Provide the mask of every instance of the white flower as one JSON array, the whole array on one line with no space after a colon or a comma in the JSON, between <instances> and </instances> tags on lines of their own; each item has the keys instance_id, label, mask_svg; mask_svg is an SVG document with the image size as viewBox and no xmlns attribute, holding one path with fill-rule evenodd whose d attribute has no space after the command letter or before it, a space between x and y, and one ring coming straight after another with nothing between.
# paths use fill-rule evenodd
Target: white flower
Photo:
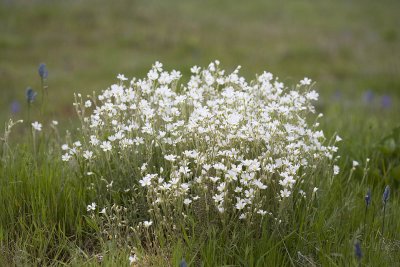
<instances>
[{"instance_id":1,"label":"white flower","mask_svg":"<svg viewBox=\"0 0 400 267\"><path fill-rule=\"evenodd\" d=\"M193 200L188 199L184 199L184 203L185 205L189 205L192 201Z\"/></svg>"},{"instance_id":2,"label":"white flower","mask_svg":"<svg viewBox=\"0 0 400 267\"><path fill-rule=\"evenodd\" d=\"M70 155L76 155L77 154L77 150L76 147L74 147L70 149L69 152Z\"/></svg>"},{"instance_id":3,"label":"white flower","mask_svg":"<svg viewBox=\"0 0 400 267\"><path fill-rule=\"evenodd\" d=\"M117 77L117 79L121 80L119 81L124 81L129 80L122 74L118 74Z\"/></svg>"},{"instance_id":4,"label":"white flower","mask_svg":"<svg viewBox=\"0 0 400 267\"><path fill-rule=\"evenodd\" d=\"M230 114L227 119L227 122L232 125L236 125L241 121L242 117L241 115L237 113L232 113L234 114Z\"/></svg>"},{"instance_id":5,"label":"white flower","mask_svg":"<svg viewBox=\"0 0 400 267\"><path fill-rule=\"evenodd\" d=\"M187 150L183 152L184 155L189 158L197 158L198 156L198 152L195 150Z\"/></svg>"},{"instance_id":6,"label":"white flower","mask_svg":"<svg viewBox=\"0 0 400 267\"><path fill-rule=\"evenodd\" d=\"M108 141L103 141L101 145L100 146L101 149L105 152L110 151L112 148L112 146L110 142Z\"/></svg>"},{"instance_id":7,"label":"white flower","mask_svg":"<svg viewBox=\"0 0 400 267\"><path fill-rule=\"evenodd\" d=\"M219 163L215 163L213 166L215 170L219 170L224 171L227 169L225 165L223 163L217 162Z\"/></svg>"},{"instance_id":8,"label":"white flower","mask_svg":"<svg viewBox=\"0 0 400 267\"><path fill-rule=\"evenodd\" d=\"M286 188L282 190L280 190L280 194L282 198L286 198L290 196L291 195L291 191L290 191Z\"/></svg>"},{"instance_id":9,"label":"white flower","mask_svg":"<svg viewBox=\"0 0 400 267\"><path fill-rule=\"evenodd\" d=\"M158 71L161 72L162 70L162 68L163 64L161 63L162 62L156 61L153 67Z\"/></svg>"},{"instance_id":10,"label":"white flower","mask_svg":"<svg viewBox=\"0 0 400 267\"><path fill-rule=\"evenodd\" d=\"M216 203L219 203L224 201L224 195L222 192L221 194L217 194L212 197Z\"/></svg>"},{"instance_id":11,"label":"white flower","mask_svg":"<svg viewBox=\"0 0 400 267\"><path fill-rule=\"evenodd\" d=\"M107 183L106 188L112 188L114 180L113 182L113 179L108 185Z\"/></svg>"},{"instance_id":12,"label":"white flower","mask_svg":"<svg viewBox=\"0 0 400 267\"><path fill-rule=\"evenodd\" d=\"M240 187L236 187L234 191L235 193L239 193L242 192L243 189Z\"/></svg>"},{"instance_id":13,"label":"white flower","mask_svg":"<svg viewBox=\"0 0 400 267\"><path fill-rule=\"evenodd\" d=\"M139 179L139 184L140 182L141 186L145 187L146 186L150 186L151 184L151 180L152 182L153 175L149 175L149 174L147 175L140 180Z\"/></svg>"},{"instance_id":14,"label":"white flower","mask_svg":"<svg viewBox=\"0 0 400 267\"><path fill-rule=\"evenodd\" d=\"M147 166L148 164L147 163L143 163L140 169L143 173L145 171L147 170Z\"/></svg>"},{"instance_id":15,"label":"white flower","mask_svg":"<svg viewBox=\"0 0 400 267\"><path fill-rule=\"evenodd\" d=\"M193 66L190 70L193 74L198 74L201 68L197 66Z\"/></svg>"},{"instance_id":16,"label":"white flower","mask_svg":"<svg viewBox=\"0 0 400 267\"><path fill-rule=\"evenodd\" d=\"M147 75L150 80L157 80L159 76L157 71L155 70L150 70L148 74L149 75Z\"/></svg>"},{"instance_id":17,"label":"white flower","mask_svg":"<svg viewBox=\"0 0 400 267\"><path fill-rule=\"evenodd\" d=\"M300 84L303 85L310 85L312 81L312 80L307 77L304 78L304 79L300 81Z\"/></svg>"},{"instance_id":18,"label":"white flower","mask_svg":"<svg viewBox=\"0 0 400 267\"><path fill-rule=\"evenodd\" d=\"M94 203L89 204L87 207L87 211L89 212L90 211L94 211L96 208L96 203L92 202Z\"/></svg>"},{"instance_id":19,"label":"white flower","mask_svg":"<svg viewBox=\"0 0 400 267\"><path fill-rule=\"evenodd\" d=\"M72 144L76 147L81 147L82 145L80 141L77 141Z\"/></svg>"},{"instance_id":20,"label":"white flower","mask_svg":"<svg viewBox=\"0 0 400 267\"><path fill-rule=\"evenodd\" d=\"M224 182L222 183L221 183L217 186L217 190L220 192L223 192L225 189L226 183Z\"/></svg>"},{"instance_id":21,"label":"white flower","mask_svg":"<svg viewBox=\"0 0 400 267\"><path fill-rule=\"evenodd\" d=\"M359 164L357 161L353 160L352 165L353 163L353 168L354 168L360 165Z\"/></svg>"},{"instance_id":22,"label":"white flower","mask_svg":"<svg viewBox=\"0 0 400 267\"><path fill-rule=\"evenodd\" d=\"M215 183L219 180L220 180L220 177L211 177L210 175L209 179Z\"/></svg>"},{"instance_id":23,"label":"white flower","mask_svg":"<svg viewBox=\"0 0 400 267\"><path fill-rule=\"evenodd\" d=\"M43 130L42 129L42 124L36 121L31 124L34 130L39 131Z\"/></svg>"},{"instance_id":24,"label":"white flower","mask_svg":"<svg viewBox=\"0 0 400 267\"><path fill-rule=\"evenodd\" d=\"M134 263L136 263L138 260L138 256L137 258L136 254L129 256L129 261L131 265Z\"/></svg>"},{"instance_id":25,"label":"white flower","mask_svg":"<svg viewBox=\"0 0 400 267\"><path fill-rule=\"evenodd\" d=\"M98 145L100 141L98 140L96 136L92 135L90 137L90 144L94 146Z\"/></svg>"},{"instance_id":26,"label":"white flower","mask_svg":"<svg viewBox=\"0 0 400 267\"><path fill-rule=\"evenodd\" d=\"M181 187L182 190L186 192L187 191L189 190L189 184L187 183L182 183L180 187Z\"/></svg>"},{"instance_id":27,"label":"white flower","mask_svg":"<svg viewBox=\"0 0 400 267\"><path fill-rule=\"evenodd\" d=\"M164 158L168 161L174 162L176 159L176 155L175 155L169 154L171 155L165 155Z\"/></svg>"},{"instance_id":28,"label":"white flower","mask_svg":"<svg viewBox=\"0 0 400 267\"><path fill-rule=\"evenodd\" d=\"M62 156L62 161L68 161L72 158L70 154L66 153L63 155Z\"/></svg>"},{"instance_id":29,"label":"white flower","mask_svg":"<svg viewBox=\"0 0 400 267\"><path fill-rule=\"evenodd\" d=\"M92 102L89 100L87 100L84 105L85 105L86 108L88 108L92 106Z\"/></svg>"},{"instance_id":30,"label":"white flower","mask_svg":"<svg viewBox=\"0 0 400 267\"><path fill-rule=\"evenodd\" d=\"M106 214L106 208L104 208L98 213L102 214Z\"/></svg>"},{"instance_id":31,"label":"white flower","mask_svg":"<svg viewBox=\"0 0 400 267\"><path fill-rule=\"evenodd\" d=\"M63 149L61 150L65 150L64 151L69 149L69 148L68 144L63 144L61 148Z\"/></svg>"},{"instance_id":32,"label":"white flower","mask_svg":"<svg viewBox=\"0 0 400 267\"><path fill-rule=\"evenodd\" d=\"M53 119L52 123L55 127L56 126L58 125L58 121L54 120Z\"/></svg>"},{"instance_id":33,"label":"white flower","mask_svg":"<svg viewBox=\"0 0 400 267\"><path fill-rule=\"evenodd\" d=\"M319 190L317 189L319 188L315 187L314 186L313 193L315 193Z\"/></svg>"},{"instance_id":34,"label":"white flower","mask_svg":"<svg viewBox=\"0 0 400 267\"><path fill-rule=\"evenodd\" d=\"M333 171L334 176L335 175L339 174L340 170L339 166L335 165L334 164Z\"/></svg>"},{"instance_id":35,"label":"white flower","mask_svg":"<svg viewBox=\"0 0 400 267\"><path fill-rule=\"evenodd\" d=\"M255 185L260 189L266 189L267 187L267 186L263 184L260 180L256 180L252 183Z\"/></svg>"},{"instance_id":36,"label":"white flower","mask_svg":"<svg viewBox=\"0 0 400 267\"><path fill-rule=\"evenodd\" d=\"M336 135L336 137L335 141L338 142L342 141L342 138L338 135Z\"/></svg>"},{"instance_id":37,"label":"white flower","mask_svg":"<svg viewBox=\"0 0 400 267\"><path fill-rule=\"evenodd\" d=\"M144 220L143 225L145 228L149 228L153 223L151 220L149 221L145 221Z\"/></svg>"},{"instance_id":38,"label":"white flower","mask_svg":"<svg viewBox=\"0 0 400 267\"><path fill-rule=\"evenodd\" d=\"M235 206L237 208L235 209L241 210L245 207L247 203L242 199L239 199Z\"/></svg>"},{"instance_id":39,"label":"white flower","mask_svg":"<svg viewBox=\"0 0 400 267\"><path fill-rule=\"evenodd\" d=\"M318 100L319 94L315 91L310 91L310 92L306 94L306 97L311 100ZM317 125L319 125L318 122Z\"/></svg>"},{"instance_id":40,"label":"white flower","mask_svg":"<svg viewBox=\"0 0 400 267\"><path fill-rule=\"evenodd\" d=\"M262 216L264 216L267 212L263 210L259 209L261 210L259 210L256 212Z\"/></svg>"},{"instance_id":41,"label":"white flower","mask_svg":"<svg viewBox=\"0 0 400 267\"><path fill-rule=\"evenodd\" d=\"M189 174L190 172L190 168L186 166L180 166L179 171L181 173L185 175Z\"/></svg>"},{"instance_id":42,"label":"white flower","mask_svg":"<svg viewBox=\"0 0 400 267\"><path fill-rule=\"evenodd\" d=\"M83 157L88 160L92 158L93 154L93 152L91 151L86 150L85 152L84 150Z\"/></svg>"}]
</instances>

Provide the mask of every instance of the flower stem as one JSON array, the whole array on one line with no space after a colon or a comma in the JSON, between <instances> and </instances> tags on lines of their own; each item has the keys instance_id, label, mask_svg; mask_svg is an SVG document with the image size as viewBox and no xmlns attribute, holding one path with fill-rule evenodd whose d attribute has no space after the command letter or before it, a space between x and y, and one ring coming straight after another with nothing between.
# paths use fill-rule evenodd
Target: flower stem
<instances>
[{"instance_id":1,"label":"flower stem","mask_svg":"<svg viewBox=\"0 0 400 267\"><path fill-rule=\"evenodd\" d=\"M366 221L368 209L368 206L365 207L364 221L364 225L363 229L364 233L364 237L365 239L366 231Z\"/></svg>"},{"instance_id":2,"label":"flower stem","mask_svg":"<svg viewBox=\"0 0 400 267\"><path fill-rule=\"evenodd\" d=\"M381 233L382 237L381 242L381 246L382 248L382 243L384 238L385 220L386 206L386 202L384 203L383 214L382 229Z\"/></svg>"}]
</instances>

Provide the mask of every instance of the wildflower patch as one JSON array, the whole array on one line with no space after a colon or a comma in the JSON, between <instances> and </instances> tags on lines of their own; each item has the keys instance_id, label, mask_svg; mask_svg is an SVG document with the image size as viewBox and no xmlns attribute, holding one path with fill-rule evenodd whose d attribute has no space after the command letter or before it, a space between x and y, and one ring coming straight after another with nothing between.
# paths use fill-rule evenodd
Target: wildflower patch
<instances>
[{"instance_id":1,"label":"wildflower patch","mask_svg":"<svg viewBox=\"0 0 400 267\"><path fill-rule=\"evenodd\" d=\"M118 75L119 82L98 94L84 99L80 94L76 96L75 106L82 123L80 139L63 145L64 154L61 158L73 166L78 166L83 175L90 174L117 186L126 192L134 192L137 208L145 208L143 221L157 221L157 217L187 214L193 212L192 207L207 206L209 210L247 220L270 213L271 203L277 203L291 197L295 194L305 197L305 191L315 194L314 187L299 190L302 182L314 172L321 162L333 162L337 147L327 141L317 121L321 116L316 116L313 101L318 100L318 95L312 88L312 81L307 77L290 89L267 71L249 82L239 75L240 66L230 74L220 68L219 61L214 61L205 69L196 66L191 68L192 75L186 84L179 83L182 75L178 70L164 71L162 63L156 62L143 80L134 78L130 81L123 75ZM95 207L92 202L87 209L92 211ZM340 170L335 166L335 174Z\"/></svg>"}]
</instances>

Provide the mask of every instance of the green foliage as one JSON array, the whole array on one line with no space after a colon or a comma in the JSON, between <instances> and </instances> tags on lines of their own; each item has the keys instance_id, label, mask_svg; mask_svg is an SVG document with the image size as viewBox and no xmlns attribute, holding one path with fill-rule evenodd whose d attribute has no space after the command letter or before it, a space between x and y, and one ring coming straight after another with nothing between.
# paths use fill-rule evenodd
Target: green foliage
<instances>
[{"instance_id":1,"label":"green foliage","mask_svg":"<svg viewBox=\"0 0 400 267\"><path fill-rule=\"evenodd\" d=\"M24 104L24 89L30 85L39 92L37 100L41 100L40 79L37 73L38 63L45 62L49 70L48 85L49 102L48 109L52 116L70 117L73 113L70 103L76 90L86 95L106 84L110 84L117 73L124 73L128 76L144 74L148 66L156 60L168 62L168 68L184 69L195 64L204 65L215 59L220 59L230 70L240 63L244 68L246 78L267 69L278 76L290 81L298 80L305 75L317 81L322 95L327 96L336 90L341 90L345 97L359 98L366 89L398 95L400 85L398 64L400 36L398 9L400 2L395 0L387 0L383 6L372 0L350 2L343 0L333 2L288 0L284 2L258 0L249 2L224 0L189 1L175 0L169 1L125 0L110 4L107 0L70 1L66 2L42 0L33 2L25 1L1 1L0 8L0 84L3 93L0 102L0 121L8 119L11 101L16 100ZM21 113L26 115L26 107L22 107Z\"/></svg>"}]
</instances>

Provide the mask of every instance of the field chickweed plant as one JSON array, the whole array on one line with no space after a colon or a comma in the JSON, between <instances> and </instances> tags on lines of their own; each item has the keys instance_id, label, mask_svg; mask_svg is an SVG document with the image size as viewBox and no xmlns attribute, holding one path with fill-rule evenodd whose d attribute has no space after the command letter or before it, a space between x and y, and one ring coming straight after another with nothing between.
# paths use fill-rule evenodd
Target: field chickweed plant
<instances>
[{"instance_id":1,"label":"field chickweed plant","mask_svg":"<svg viewBox=\"0 0 400 267\"><path fill-rule=\"evenodd\" d=\"M74 266L218 266L227 264L249 266L342 266L386 263L389 267L398 263L399 238L398 205L398 156L400 152L400 130L396 128L379 142L366 142L364 152L350 142L355 140L353 124L344 136L346 140L337 148L342 139L337 135L326 138L322 129L337 129L342 119L334 120L337 111L325 110L326 118L318 125L322 114L317 113L314 104L318 96L309 77L290 87L286 86L270 73L265 72L249 82L239 75L239 67L230 73L220 68L219 61L214 61L207 68L191 67L191 78L184 78L178 70L164 71L161 63L156 62L144 79L127 79L122 73L117 76L118 82L100 93L84 97L76 93L74 106L80 121L78 131L68 131L63 137L59 132L60 123L52 118L45 119L48 90L47 84L48 72L43 63L38 67L42 89L40 94L30 88L26 91L27 109L25 122L18 119L9 121L0 140L0 203L5 209L0 215L0 266L49 266L70 264ZM38 109L36 96L42 100ZM361 122L368 121L358 113Z\"/></svg>"},{"instance_id":2,"label":"field chickweed plant","mask_svg":"<svg viewBox=\"0 0 400 267\"><path fill-rule=\"evenodd\" d=\"M332 177L339 172L338 166L334 166L338 137L328 140L320 129L317 121L323 114L315 115L314 101L318 99L318 95L312 88L312 80L305 78L292 88L287 87L269 72L265 72L249 83L239 75L240 66L230 74L220 68L219 61L214 61L205 69L195 66L191 68L192 75L186 84L181 83L182 74L178 71L164 71L162 63L156 62L148 73L146 78L129 80L123 75L118 75L118 83L96 95L84 98L78 93L74 105L81 121L80 138L68 142L62 146L62 159L79 173L82 179L90 179L93 199L87 207L90 217L101 222L102 230L108 238L127 237L126 232L135 231L131 234L141 240L146 236L152 239L149 229L155 227L171 235L192 220L224 225L233 220L239 220L249 225L261 222L266 215L278 223L282 222L286 214L291 212L293 201L313 197L317 190L311 177L322 169Z\"/></svg>"}]
</instances>

